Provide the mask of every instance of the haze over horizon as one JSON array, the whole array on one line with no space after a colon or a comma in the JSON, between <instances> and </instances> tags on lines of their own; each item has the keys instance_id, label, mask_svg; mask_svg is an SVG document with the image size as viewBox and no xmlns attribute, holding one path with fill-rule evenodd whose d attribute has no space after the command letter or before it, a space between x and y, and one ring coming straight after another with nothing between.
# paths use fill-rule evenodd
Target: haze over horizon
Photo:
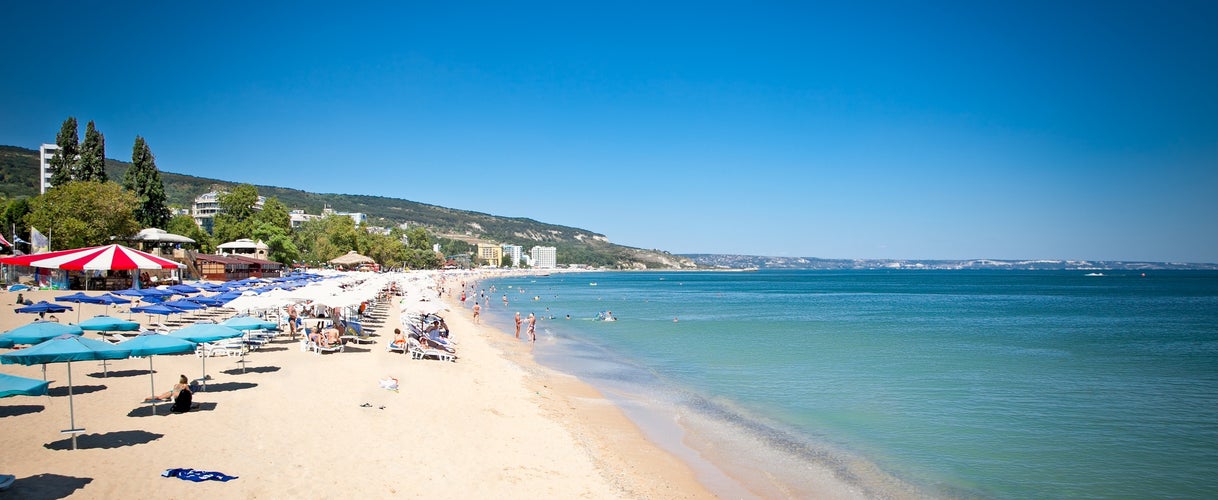
<instances>
[{"instance_id":1,"label":"haze over horizon","mask_svg":"<svg viewBox=\"0 0 1218 500\"><path fill-rule=\"evenodd\" d=\"M302 2L122 5L69 2L9 5L0 47L8 74L0 82L0 143L30 148L53 141L65 117L94 122L106 138L107 157L128 161L135 135L145 137L163 171L316 192L375 195L584 228L606 234L613 243L678 252L832 258L1109 260L1218 263L1218 4L1203 1L1119 2L879 3L820 6L780 3L693 3L381 5Z\"/></svg>"}]
</instances>

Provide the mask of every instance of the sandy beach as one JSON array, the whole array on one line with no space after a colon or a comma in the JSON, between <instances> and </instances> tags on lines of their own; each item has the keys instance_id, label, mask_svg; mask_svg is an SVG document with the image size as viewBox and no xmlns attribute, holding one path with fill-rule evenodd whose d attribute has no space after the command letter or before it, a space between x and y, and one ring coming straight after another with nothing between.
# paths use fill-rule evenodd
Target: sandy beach
<instances>
[{"instance_id":1,"label":"sandy beach","mask_svg":"<svg viewBox=\"0 0 1218 500\"><path fill-rule=\"evenodd\" d=\"M530 346L488 326L471 324L470 311L454 306L444 317L460 343L458 361L416 360L384 349L400 319L396 300L382 311L382 324L370 326L377 343L348 346L344 352L319 355L304 351L284 333L268 345L247 354L244 373L238 356L207 358L207 391L194 394L199 410L173 415L163 403L157 415L141 401L151 393L147 358L110 361L105 376L100 362L76 362L71 364L76 426L85 429L75 451L60 430L69 428L68 367L63 363L47 365L49 396L0 398L0 473L18 477L6 498L108 498L153 495L162 498L379 498L395 496L433 498L712 498L688 466L646 440L639 429L588 385L532 363ZM154 356L156 392L167 391L181 373L193 380L202 377L202 359L193 355ZM16 292L0 292L0 331L34 321L36 315L13 313ZM192 468L238 476L237 480L194 482L160 476L169 468ZM75 303L83 320L102 313L127 319L127 308ZM0 372L41 379L42 366L2 365ZM37 302L70 292L32 291L24 296ZM383 390L378 383L389 376L399 380L399 391ZM56 315L64 322L76 322L77 310ZM149 316L134 313L130 318L147 324Z\"/></svg>"}]
</instances>

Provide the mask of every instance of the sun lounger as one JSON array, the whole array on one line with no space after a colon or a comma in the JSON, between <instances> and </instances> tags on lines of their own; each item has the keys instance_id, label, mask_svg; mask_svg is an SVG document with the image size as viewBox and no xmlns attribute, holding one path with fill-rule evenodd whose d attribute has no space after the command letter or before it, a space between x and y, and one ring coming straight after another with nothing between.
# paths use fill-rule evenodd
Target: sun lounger
<instances>
[{"instance_id":1,"label":"sun lounger","mask_svg":"<svg viewBox=\"0 0 1218 500\"><path fill-rule=\"evenodd\" d=\"M351 320L344 321L345 325L344 331L347 333L341 336L340 339L353 341L357 343L362 343L366 342L371 343L375 343L370 334L365 332L362 325L359 321Z\"/></svg>"},{"instance_id":2,"label":"sun lounger","mask_svg":"<svg viewBox=\"0 0 1218 500\"><path fill-rule=\"evenodd\" d=\"M344 350L344 346L341 341L336 344L337 345L325 346L312 341L305 337L301 342L301 351L312 351L319 355L323 353L341 352Z\"/></svg>"},{"instance_id":3,"label":"sun lounger","mask_svg":"<svg viewBox=\"0 0 1218 500\"><path fill-rule=\"evenodd\" d=\"M447 351L423 346L417 339L409 338L409 348L413 359L426 359L430 357L444 361L456 361L456 355Z\"/></svg>"}]
</instances>

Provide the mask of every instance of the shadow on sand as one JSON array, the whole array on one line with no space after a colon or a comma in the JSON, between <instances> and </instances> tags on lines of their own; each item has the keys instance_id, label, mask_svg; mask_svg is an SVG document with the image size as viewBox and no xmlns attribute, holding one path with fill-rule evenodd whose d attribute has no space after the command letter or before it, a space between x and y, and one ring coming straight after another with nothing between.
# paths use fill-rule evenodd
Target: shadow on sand
<instances>
[{"instance_id":1,"label":"shadow on sand","mask_svg":"<svg viewBox=\"0 0 1218 500\"><path fill-rule=\"evenodd\" d=\"M77 437L77 449L107 449L146 444L163 437L163 435L140 430L133 430L129 431L121 431L98 434L82 434ZM71 437L45 444L45 448L53 450L72 450L72 444Z\"/></svg>"},{"instance_id":2,"label":"shadow on sand","mask_svg":"<svg viewBox=\"0 0 1218 500\"><path fill-rule=\"evenodd\" d=\"M72 387L72 395L81 395L105 390L108 387L104 385L77 385ZM58 397L64 397L68 396L68 386L53 387L47 391L47 396Z\"/></svg>"},{"instance_id":3,"label":"shadow on sand","mask_svg":"<svg viewBox=\"0 0 1218 500\"><path fill-rule=\"evenodd\" d=\"M258 366L248 367L243 370L240 368L234 368L222 371L222 373L230 375L239 375L245 373L272 373L281 370L280 366Z\"/></svg>"},{"instance_id":4,"label":"shadow on sand","mask_svg":"<svg viewBox=\"0 0 1218 500\"><path fill-rule=\"evenodd\" d=\"M156 405L154 414L153 404L145 407L136 408L127 414L128 417L138 418L147 417L158 416L162 417L176 414L170 410L174 404L171 402L167 402ZM189 413L205 411L214 411L217 406L215 402L192 403L192 408Z\"/></svg>"},{"instance_id":5,"label":"shadow on sand","mask_svg":"<svg viewBox=\"0 0 1218 500\"><path fill-rule=\"evenodd\" d=\"M52 474L40 474L24 478L17 478L8 490L1 494L6 499L28 498L47 499L56 499L68 497L92 482L93 478L82 478Z\"/></svg>"},{"instance_id":6,"label":"shadow on sand","mask_svg":"<svg viewBox=\"0 0 1218 500\"><path fill-rule=\"evenodd\" d=\"M96 378L119 377L126 377L145 376L149 374L149 370L145 369L141 370L127 370L103 372L101 371L85 374L89 377Z\"/></svg>"},{"instance_id":7,"label":"shadow on sand","mask_svg":"<svg viewBox=\"0 0 1218 500\"><path fill-rule=\"evenodd\" d=\"M16 405L12 406L0 406L0 418L6 417L17 416L39 412L45 409L45 405Z\"/></svg>"}]
</instances>

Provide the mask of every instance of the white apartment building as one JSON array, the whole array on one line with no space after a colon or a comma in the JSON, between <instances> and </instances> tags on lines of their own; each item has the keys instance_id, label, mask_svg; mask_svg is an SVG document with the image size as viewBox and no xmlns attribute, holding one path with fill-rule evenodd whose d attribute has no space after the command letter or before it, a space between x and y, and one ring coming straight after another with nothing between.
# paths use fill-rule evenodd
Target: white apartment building
<instances>
[{"instance_id":1,"label":"white apartment building","mask_svg":"<svg viewBox=\"0 0 1218 500\"><path fill-rule=\"evenodd\" d=\"M553 268L557 267L556 260L556 247L549 247L535 246L531 248L530 255L533 267L536 268Z\"/></svg>"},{"instance_id":2,"label":"white apartment building","mask_svg":"<svg viewBox=\"0 0 1218 500\"><path fill-rule=\"evenodd\" d=\"M59 149L58 144L42 144L39 151L40 167L40 194L44 194L52 186L51 181L53 170L51 160Z\"/></svg>"},{"instance_id":3,"label":"white apartment building","mask_svg":"<svg viewBox=\"0 0 1218 500\"><path fill-rule=\"evenodd\" d=\"M519 267L523 252L523 248L518 245L501 244L503 254L510 256L512 267Z\"/></svg>"}]
</instances>

